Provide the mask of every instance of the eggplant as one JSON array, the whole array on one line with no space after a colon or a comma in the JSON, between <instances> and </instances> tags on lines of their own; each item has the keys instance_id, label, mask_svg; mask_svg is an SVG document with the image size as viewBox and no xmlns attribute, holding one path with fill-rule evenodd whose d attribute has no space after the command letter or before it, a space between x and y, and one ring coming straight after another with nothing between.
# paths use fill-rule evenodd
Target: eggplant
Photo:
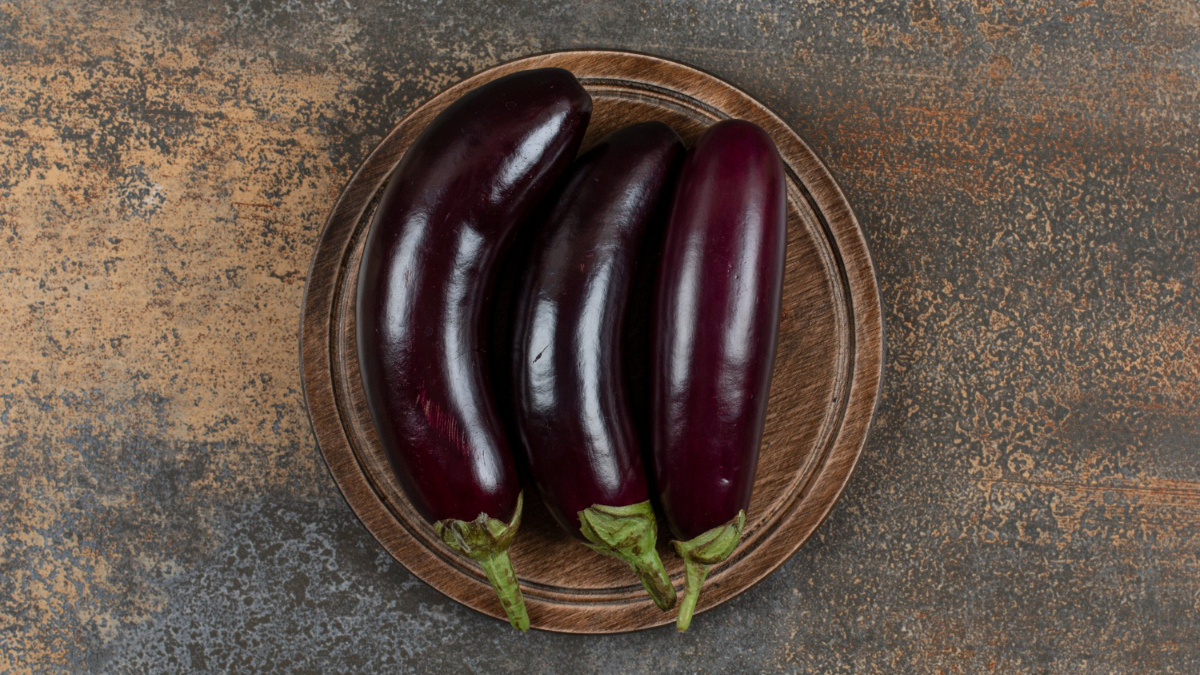
<instances>
[{"instance_id":1,"label":"eggplant","mask_svg":"<svg viewBox=\"0 0 1200 675\"><path fill-rule=\"evenodd\" d=\"M513 344L513 398L517 424L529 471L547 509L562 528L602 554L614 556L630 564L655 603L664 610L675 605L676 594L656 549L657 524L626 393L621 337L642 240L685 152L680 138L667 124L647 121L613 132L574 163L537 236L517 298Z\"/></svg>"},{"instance_id":2,"label":"eggplant","mask_svg":"<svg viewBox=\"0 0 1200 675\"><path fill-rule=\"evenodd\" d=\"M357 348L364 392L379 439L408 498L446 544L478 562L496 591L512 626L526 630L530 622L507 550L519 526L523 499L519 477L497 414L481 352L487 330L481 314L494 280L495 267L518 224L525 220L571 162L579 148L591 114L591 98L569 71L552 68L517 72L472 89L438 114L411 144L387 183L365 243L357 286Z\"/></svg>"},{"instance_id":3,"label":"eggplant","mask_svg":"<svg viewBox=\"0 0 1200 675\"><path fill-rule=\"evenodd\" d=\"M688 153L681 170L665 234L653 309L652 406L652 452L657 491L677 550L685 562L686 586L676 622L680 632L688 628L709 567L726 559L740 542L758 459L779 328L786 240L786 194L783 162L767 133L749 121L729 120L711 126Z\"/></svg>"},{"instance_id":4,"label":"eggplant","mask_svg":"<svg viewBox=\"0 0 1200 675\"><path fill-rule=\"evenodd\" d=\"M676 134L664 123L635 124L612 134L575 162L537 237L518 295L514 337L513 398L524 457L545 505L562 528L598 551L629 562L656 603L665 609L673 605L676 596L656 551L657 528L626 394L621 352L622 329L639 252L639 246L682 157L684 147Z\"/></svg>"}]
</instances>

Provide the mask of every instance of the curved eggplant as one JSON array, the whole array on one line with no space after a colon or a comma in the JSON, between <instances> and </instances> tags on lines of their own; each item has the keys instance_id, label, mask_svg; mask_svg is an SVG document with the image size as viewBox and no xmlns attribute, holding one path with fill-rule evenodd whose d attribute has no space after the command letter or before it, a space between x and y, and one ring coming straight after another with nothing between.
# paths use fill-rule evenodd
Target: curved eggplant
<instances>
[{"instance_id":1,"label":"curved eggplant","mask_svg":"<svg viewBox=\"0 0 1200 675\"><path fill-rule=\"evenodd\" d=\"M530 472L546 506L560 526L598 551L628 561L660 609L674 606L676 594L656 550L657 526L626 394L621 345L622 328L642 238L684 153L682 142L669 125L649 121L615 131L576 161L537 238L518 299L514 344L514 399L516 417Z\"/></svg>"},{"instance_id":2,"label":"curved eggplant","mask_svg":"<svg viewBox=\"0 0 1200 675\"><path fill-rule=\"evenodd\" d=\"M591 114L591 99L571 73L561 69L537 69L510 74L468 92L435 117L409 147L386 186L364 248L357 289L357 347L364 391L379 438L409 499L447 545L475 559L485 571L514 627L527 630L529 621L507 550L519 525L522 504L519 478L495 410L480 352L484 339L483 304L494 281L494 267L517 224L526 219L576 154Z\"/></svg>"},{"instance_id":3,"label":"curved eggplant","mask_svg":"<svg viewBox=\"0 0 1200 675\"><path fill-rule=\"evenodd\" d=\"M672 543L685 562L687 584L677 620L678 630L687 630L708 568L730 556L740 539L755 473L775 355L780 318L786 234L786 198L783 164L769 136L758 125L733 119L713 125L689 152L682 168L667 228L655 297L652 377L653 457L659 495L669 526L677 539Z\"/></svg>"}]
</instances>

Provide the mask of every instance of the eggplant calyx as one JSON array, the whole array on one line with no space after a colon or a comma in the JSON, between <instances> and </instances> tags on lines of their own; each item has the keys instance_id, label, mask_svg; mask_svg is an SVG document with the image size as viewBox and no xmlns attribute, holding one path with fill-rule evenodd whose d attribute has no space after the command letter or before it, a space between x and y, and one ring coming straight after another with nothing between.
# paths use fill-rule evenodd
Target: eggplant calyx
<instances>
[{"instance_id":1,"label":"eggplant calyx","mask_svg":"<svg viewBox=\"0 0 1200 675\"><path fill-rule=\"evenodd\" d=\"M596 504L579 512L580 530L592 549L600 553L621 559L630 565L657 606L664 611L674 606L676 601L676 592L656 550L657 534L657 521L650 501L617 507Z\"/></svg>"},{"instance_id":2,"label":"eggplant calyx","mask_svg":"<svg viewBox=\"0 0 1200 675\"><path fill-rule=\"evenodd\" d=\"M726 524L709 530L688 541L672 541L673 546L684 561L686 582L684 596L679 607L676 624L678 631L683 632L688 629L699 598L701 589L711 566L723 561L733 553L740 541L745 522L745 512L743 509L734 520Z\"/></svg>"},{"instance_id":3,"label":"eggplant calyx","mask_svg":"<svg viewBox=\"0 0 1200 675\"><path fill-rule=\"evenodd\" d=\"M482 512L474 521L448 519L434 523L434 529L443 542L451 548L475 560L482 568L488 580L494 589L512 626L521 631L529 630L530 622L518 581L509 556L508 550L519 527L522 512L523 492L518 497L516 508L511 521L507 524Z\"/></svg>"}]
</instances>

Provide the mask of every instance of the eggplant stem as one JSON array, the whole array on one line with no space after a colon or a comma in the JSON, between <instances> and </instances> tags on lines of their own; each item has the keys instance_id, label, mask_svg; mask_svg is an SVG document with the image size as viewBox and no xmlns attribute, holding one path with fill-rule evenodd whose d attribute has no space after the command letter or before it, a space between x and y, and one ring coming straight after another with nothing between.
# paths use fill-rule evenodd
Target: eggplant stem
<instances>
[{"instance_id":1,"label":"eggplant stem","mask_svg":"<svg viewBox=\"0 0 1200 675\"><path fill-rule=\"evenodd\" d=\"M530 621L516 574L512 566L508 551L520 524L523 502L523 492L518 497L516 509L511 521L507 524L482 512L474 521L450 519L439 521L433 525L435 530L444 543L453 549L475 560L481 567L494 590L511 625L518 630L524 631L529 629Z\"/></svg>"},{"instance_id":2,"label":"eggplant stem","mask_svg":"<svg viewBox=\"0 0 1200 675\"><path fill-rule=\"evenodd\" d=\"M678 631L683 632L689 628L704 582L711 567L727 559L736 549L742 534L745 522L745 512L743 509L733 521L709 530L688 541L672 541L673 546L684 561L686 582L684 595L678 610L676 625Z\"/></svg>"},{"instance_id":3,"label":"eggplant stem","mask_svg":"<svg viewBox=\"0 0 1200 675\"><path fill-rule=\"evenodd\" d=\"M676 625L678 632L685 632L689 628L700 594L703 583L707 576L710 566L696 561L690 558L684 557L685 574L686 578L684 595L678 610Z\"/></svg>"},{"instance_id":4,"label":"eggplant stem","mask_svg":"<svg viewBox=\"0 0 1200 675\"><path fill-rule=\"evenodd\" d=\"M529 619L520 588L507 549L490 556L481 556L474 559L479 563L497 595L512 626L521 631L529 630Z\"/></svg>"},{"instance_id":5,"label":"eggplant stem","mask_svg":"<svg viewBox=\"0 0 1200 675\"><path fill-rule=\"evenodd\" d=\"M676 593L656 549L657 537L657 521L650 501L616 507L596 504L579 512L580 530L592 549L602 554L618 558L629 564L656 605L665 611L674 606L676 601Z\"/></svg>"}]
</instances>

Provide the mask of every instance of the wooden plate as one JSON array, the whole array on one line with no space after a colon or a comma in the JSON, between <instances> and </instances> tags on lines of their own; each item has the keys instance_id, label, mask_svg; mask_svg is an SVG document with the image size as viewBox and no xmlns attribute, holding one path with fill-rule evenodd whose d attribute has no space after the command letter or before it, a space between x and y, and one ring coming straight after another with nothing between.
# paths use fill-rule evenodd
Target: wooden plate
<instances>
[{"instance_id":1,"label":"wooden plate","mask_svg":"<svg viewBox=\"0 0 1200 675\"><path fill-rule=\"evenodd\" d=\"M573 71L594 98L594 110L584 149L618 127L636 121L656 119L671 124L690 145L709 124L725 118L755 121L772 135L788 168L789 221L783 319L762 452L742 545L729 560L712 571L697 610L698 614L742 593L793 555L828 514L856 465L878 398L884 357L880 302L872 264L863 235L843 194L818 158L780 118L737 88L694 68L659 58L625 52L575 51L534 56L494 67L445 90L409 115L381 142L347 184L334 207L319 240L306 287L302 327L302 376L311 423L330 471L352 509L388 552L418 577L455 600L493 617L503 618L502 610L476 564L442 545L404 497L377 440L363 396L355 352L354 295L360 252L379 192L409 144L429 120L468 89L520 69L555 66ZM527 493L526 513L512 555L534 628L564 632L609 633L653 627L673 621L675 614L658 611L623 562L597 555L555 528L541 504ZM677 588L683 589L682 566L661 535L663 556Z\"/></svg>"}]
</instances>

